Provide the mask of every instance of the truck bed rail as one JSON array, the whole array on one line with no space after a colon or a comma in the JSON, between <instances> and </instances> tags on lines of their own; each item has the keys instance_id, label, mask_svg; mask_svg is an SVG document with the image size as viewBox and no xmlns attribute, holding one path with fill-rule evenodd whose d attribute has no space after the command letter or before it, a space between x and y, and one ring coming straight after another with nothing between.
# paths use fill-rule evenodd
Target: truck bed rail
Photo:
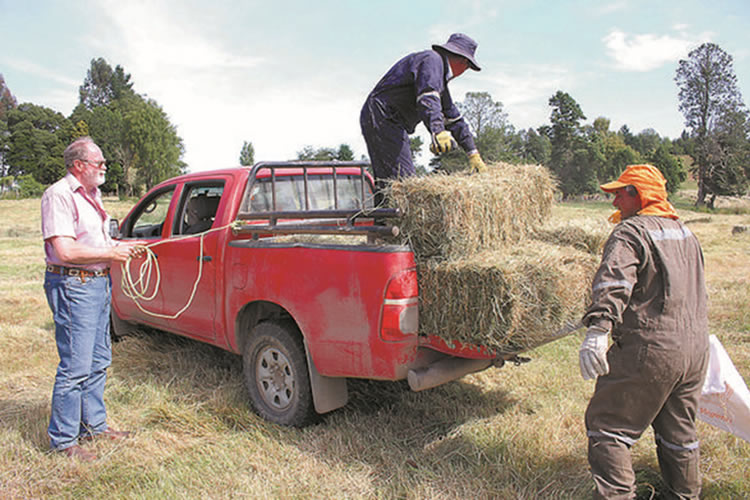
<instances>
[{"instance_id":1,"label":"truck bed rail","mask_svg":"<svg viewBox=\"0 0 750 500\"><path fill-rule=\"evenodd\" d=\"M402 216L400 210L393 208L373 208L371 200L366 196L372 193L373 184L366 169L370 164L363 162L314 161L294 161L290 162L262 162L255 165L249 179L247 193L251 191L262 170L270 170L271 202L271 210L249 210L249 203L243 203L247 209L238 213L236 220L244 223L236 225L232 232L236 234L252 234L255 239L261 234L333 234L362 235L388 237L398 236L400 232L398 226L375 222ZM302 200L303 210L278 210L277 188L279 172L286 171L294 171L302 178L303 192ZM333 188L333 209L311 209L309 178L310 172L319 173L323 169L331 173ZM337 174L345 172L349 175L358 175L360 180L356 208L352 209L343 209L339 207L340 203L337 186ZM268 220L268 224L256 224L247 222Z\"/></svg>"}]
</instances>

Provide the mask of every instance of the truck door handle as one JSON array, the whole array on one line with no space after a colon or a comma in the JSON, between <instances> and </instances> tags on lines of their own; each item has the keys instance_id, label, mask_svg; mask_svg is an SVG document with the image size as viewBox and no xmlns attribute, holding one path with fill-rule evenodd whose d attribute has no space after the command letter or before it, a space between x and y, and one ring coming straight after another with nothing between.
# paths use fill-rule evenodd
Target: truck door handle
<instances>
[{"instance_id":1,"label":"truck door handle","mask_svg":"<svg viewBox=\"0 0 750 500\"><path fill-rule=\"evenodd\" d=\"M210 262L212 261L212 257L210 256L203 256L202 258L203 262ZM195 259L198 261L202 260L201 259L201 257L199 256Z\"/></svg>"}]
</instances>

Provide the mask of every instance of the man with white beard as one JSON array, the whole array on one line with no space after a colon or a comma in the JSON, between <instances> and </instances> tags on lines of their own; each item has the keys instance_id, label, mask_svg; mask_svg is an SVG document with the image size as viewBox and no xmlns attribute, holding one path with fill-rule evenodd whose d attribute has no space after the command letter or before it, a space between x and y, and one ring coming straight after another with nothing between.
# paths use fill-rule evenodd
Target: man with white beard
<instances>
[{"instance_id":1,"label":"man with white beard","mask_svg":"<svg viewBox=\"0 0 750 500\"><path fill-rule=\"evenodd\" d=\"M99 186L104 184L107 166L101 150L90 137L81 137L72 142L63 153L68 174L46 190L42 198L42 231L45 244L46 268L44 287L48 303L53 313L57 348L60 359L54 384L48 433L52 450L83 461L93 461L97 456L79 446L79 441L100 437L119 439L127 437L129 433L108 428L103 397L107 369L111 362L111 343L109 331L111 288L109 269L111 263L124 262L130 256L142 252L132 244L114 244L108 233L110 219L103 207Z\"/></svg>"}]
</instances>

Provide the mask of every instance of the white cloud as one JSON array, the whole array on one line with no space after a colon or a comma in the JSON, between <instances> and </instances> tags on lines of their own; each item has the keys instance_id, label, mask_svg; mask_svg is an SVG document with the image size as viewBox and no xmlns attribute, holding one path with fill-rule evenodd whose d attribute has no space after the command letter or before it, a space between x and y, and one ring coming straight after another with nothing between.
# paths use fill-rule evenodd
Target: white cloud
<instances>
[{"instance_id":1,"label":"white cloud","mask_svg":"<svg viewBox=\"0 0 750 500\"><path fill-rule=\"evenodd\" d=\"M664 64L676 61L686 56L692 46L699 40L710 38L708 34L702 34L698 37L690 39L684 32L680 32L677 36L648 34L628 34L618 29L614 29L602 39L606 48L607 54L614 60L616 68L623 71L645 72L658 68Z\"/></svg>"},{"instance_id":2,"label":"white cloud","mask_svg":"<svg viewBox=\"0 0 750 500\"><path fill-rule=\"evenodd\" d=\"M59 73L45 66L26 60L10 57L0 57L0 67L11 69L18 73L30 76L30 80L36 81L37 84L32 86L33 90L21 86L20 92L13 92L19 103L30 102L61 112L65 115L69 114L77 102L78 89L80 81ZM12 91L14 90L14 83L9 83Z\"/></svg>"},{"instance_id":3,"label":"white cloud","mask_svg":"<svg viewBox=\"0 0 750 500\"><path fill-rule=\"evenodd\" d=\"M193 171L237 165L243 140L253 142L256 160L291 160L305 145L334 147L347 142L358 156L366 152L358 126L359 109L365 98L340 82L351 84L355 78L320 71L315 61L289 61L276 54L248 55L254 48L251 36L233 42L227 37L214 38L197 12L149 2L111 2L101 14L106 18L98 37L89 41L100 46L110 64L121 64L132 76L136 91L155 99L165 110L185 144L185 160Z\"/></svg>"},{"instance_id":4,"label":"white cloud","mask_svg":"<svg viewBox=\"0 0 750 500\"><path fill-rule=\"evenodd\" d=\"M3 65L21 72L25 73L45 79L53 81L68 87L77 87L81 84L79 81L57 73L48 68L33 62L26 60L19 59L11 57L3 57L0 61Z\"/></svg>"},{"instance_id":5,"label":"white cloud","mask_svg":"<svg viewBox=\"0 0 750 500\"><path fill-rule=\"evenodd\" d=\"M548 100L557 90L575 87L576 80L569 70L559 66L551 65L525 65L500 68L481 76L481 87L486 88L495 100L502 102L512 124L518 128L536 127L547 121L549 114ZM454 99L460 101L464 97L463 84L453 91ZM467 83L467 90L477 89L476 81Z\"/></svg>"},{"instance_id":6,"label":"white cloud","mask_svg":"<svg viewBox=\"0 0 750 500\"><path fill-rule=\"evenodd\" d=\"M601 15L610 14L614 12L623 11L628 7L628 0L615 0L600 5L595 8L596 12Z\"/></svg>"}]
</instances>

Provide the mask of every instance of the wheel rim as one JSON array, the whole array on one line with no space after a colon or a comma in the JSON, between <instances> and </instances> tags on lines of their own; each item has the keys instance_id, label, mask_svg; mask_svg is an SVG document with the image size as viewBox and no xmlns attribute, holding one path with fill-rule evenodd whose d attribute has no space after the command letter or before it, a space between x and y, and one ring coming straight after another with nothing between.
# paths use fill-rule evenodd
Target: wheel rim
<instances>
[{"instance_id":1,"label":"wheel rim","mask_svg":"<svg viewBox=\"0 0 750 500\"><path fill-rule=\"evenodd\" d=\"M295 380L290 361L284 353L278 349L269 346L264 348L259 352L256 367L256 380L260 394L268 406L278 411L286 409L291 405L294 393Z\"/></svg>"}]
</instances>

